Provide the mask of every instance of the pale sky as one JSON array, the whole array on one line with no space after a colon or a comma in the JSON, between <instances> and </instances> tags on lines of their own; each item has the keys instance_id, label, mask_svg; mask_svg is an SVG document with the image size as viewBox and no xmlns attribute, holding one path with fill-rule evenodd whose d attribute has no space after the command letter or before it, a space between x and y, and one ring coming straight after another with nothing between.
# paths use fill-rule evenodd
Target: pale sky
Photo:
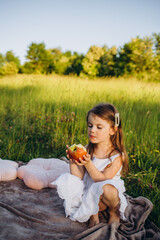
<instances>
[{"instance_id":1,"label":"pale sky","mask_svg":"<svg viewBox=\"0 0 160 240\"><path fill-rule=\"evenodd\" d=\"M4 54L11 49L17 57L18 55L22 63L24 63L27 52L28 46L33 42L39 43L44 42L47 48L53 48L60 47L63 52L69 50L75 52L86 54L90 46L94 45L101 46L106 45L110 47L114 46L121 47L135 37L139 36L141 37L150 36L154 33L160 33L160 0L0 0L0 53Z\"/></svg>"}]
</instances>

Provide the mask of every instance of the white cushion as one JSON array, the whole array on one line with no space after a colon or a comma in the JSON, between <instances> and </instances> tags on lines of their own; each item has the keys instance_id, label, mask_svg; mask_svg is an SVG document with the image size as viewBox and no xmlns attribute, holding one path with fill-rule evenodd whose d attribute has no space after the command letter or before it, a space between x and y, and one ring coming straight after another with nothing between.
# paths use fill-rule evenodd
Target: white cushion
<instances>
[{"instance_id":1,"label":"white cushion","mask_svg":"<svg viewBox=\"0 0 160 240\"><path fill-rule=\"evenodd\" d=\"M10 160L4 160L0 159L0 181L6 181L13 180L17 178L17 175L18 163L15 162Z\"/></svg>"},{"instance_id":2,"label":"white cushion","mask_svg":"<svg viewBox=\"0 0 160 240\"><path fill-rule=\"evenodd\" d=\"M48 187L53 187L50 183L52 182L63 173L68 172L69 172L69 164L59 159L55 158L47 159L40 158L36 159L33 159L29 161L27 165L22 166L18 168L18 177L21 179L23 179L24 183L29 187L33 189L40 189Z\"/></svg>"}]
</instances>

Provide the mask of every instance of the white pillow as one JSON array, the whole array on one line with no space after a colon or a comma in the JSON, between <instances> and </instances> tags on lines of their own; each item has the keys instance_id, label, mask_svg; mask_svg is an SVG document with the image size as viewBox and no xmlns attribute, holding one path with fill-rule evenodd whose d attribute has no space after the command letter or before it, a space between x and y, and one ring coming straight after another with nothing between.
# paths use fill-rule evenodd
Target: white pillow
<instances>
[{"instance_id":1,"label":"white pillow","mask_svg":"<svg viewBox=\"0 0 160 240\"><path fill-rule=\"evenodd\" d=\"M6 181L13 180L17 178L17 175L18 163L15 162L10 160L4 160L0 159L0 181Z\"/></svg>"},{"instance_id":2,"label":"white pillow","mask_svg":"<svg viewBox=\"0 0 160 240\"><path fill-rule=\"evenodd\" d=\"M52 182L63 173L68 172L70 172L69 168L69 164L59 159L53 158L47 159L40 158L36 159L33 159L29 161L27 165L22 166L18 168L18 177L21 179L23 179L24 183L29 187L33 189L40 189L49 187L53 187L53 185L49 184Z\"/></svg>"}]
</instances>

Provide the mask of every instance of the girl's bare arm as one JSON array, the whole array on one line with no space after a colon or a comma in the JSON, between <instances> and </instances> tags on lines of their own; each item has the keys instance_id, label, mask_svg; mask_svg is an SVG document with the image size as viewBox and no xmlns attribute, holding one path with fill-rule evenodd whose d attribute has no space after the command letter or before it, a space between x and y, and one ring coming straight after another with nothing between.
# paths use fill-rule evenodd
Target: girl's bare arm
<instances>
[{"instance_id":1,"label":"girl's bare arm","mask_svg":"<svg viewBox=\"0 0 160 240\"><path fill-rule=\"evenodd\" d=\"M70 172L71 174L76 176L80 178L82 180L84 176L85 172L85 170L84 166L79 166L75 163L71 162L71 159L70 161Z\"/></svg>"},{"instance_id":2,"label":"girl's bare arm","mask_svg":"<svg viewBox=\"0 0 160 240\"><path fill-rule=\"evenodd\" d=\"M81 163L79 164L81 167L81 164L84 165L90 176L95 182L103 181L108 179L112 179L116 174L118 172L122 165L122 159L121 157L117 157L112 163L110 167L106 167L102 172L98 170L91 160L89 154L88 154L83 158L86 160L82 160L81 158Z\"/></svg>"}]
</instances>

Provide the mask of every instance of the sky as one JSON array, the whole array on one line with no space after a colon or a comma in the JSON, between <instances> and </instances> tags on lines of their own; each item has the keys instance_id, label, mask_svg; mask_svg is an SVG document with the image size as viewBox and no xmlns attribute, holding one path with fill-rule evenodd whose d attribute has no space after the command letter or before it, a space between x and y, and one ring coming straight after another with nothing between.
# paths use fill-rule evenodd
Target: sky
<instances>
[{"instance_id":1,"label":"sky","mask_svg":"<svg viewBox=\"0 0 160 240\"><path fill-rule=\"evenodd\" d=\"M47 49L60 47L63 52L69 50L71 51L86 54L89 49L92 45L102 46L106 45L110 47L114 46L121 47L132 39L138 36L142 38L147 36L151 36L154 33L160 33L160 0L0 0L0 53L4 54L11 49L15 55L18 56L22 64L26 61L25 57L29 46L32 42L39 43L44 42Z\"/></svg>"}]
</instances>

